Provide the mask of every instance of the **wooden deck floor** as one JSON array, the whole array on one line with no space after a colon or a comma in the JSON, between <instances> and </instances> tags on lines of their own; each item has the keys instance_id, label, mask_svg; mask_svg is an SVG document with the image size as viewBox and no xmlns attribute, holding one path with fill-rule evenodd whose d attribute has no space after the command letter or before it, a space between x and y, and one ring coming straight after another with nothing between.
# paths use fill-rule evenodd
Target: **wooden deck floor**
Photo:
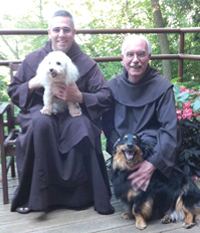
<instances>
[{"instance_id":1,"label":"wooden deck floor","mask_svg":"<svg viewBox=\"0 0 200 233\"><path fill-rule=\"evenodd\" d=\"M33 212L26 215L21 215L17 213L10 212L10 204L4 205L3 206L2 186L0 183L0 233L22 233L26 232L55 233L92 233L96 232L107 233L136 233L141 231L135 228L134 224L134 220L125 220L121 218L121 213L123 212L123 208L120 202L116 200L113 196L111 201L115 209L115 213L112 215L100 215L94 211L92 207L85 210L78 210L80 211L65 209L60 209L54 210L50 212ZM182 222L176 223L167 224L163 224L159 221L150 221L147 228L141 232L148 233L156 233L160 232L165 233L182 233L186 232L191 233L195 233L200 232L200 227L195 226L191 229L187 230L182 227ZM13 178L9 177L9 196L11 201L11 199L14 191L18 184L17 178ZM200 188L200 181L198 181L198 185Z\"/></svg>"}]
</instances>

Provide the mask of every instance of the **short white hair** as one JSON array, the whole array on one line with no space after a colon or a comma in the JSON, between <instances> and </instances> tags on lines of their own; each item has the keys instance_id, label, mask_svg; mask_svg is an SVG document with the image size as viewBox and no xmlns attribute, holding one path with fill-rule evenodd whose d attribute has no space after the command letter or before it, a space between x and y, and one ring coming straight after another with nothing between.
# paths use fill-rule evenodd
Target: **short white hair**
<instances>
[{"instance_id":1,"label":"short white hair","mask_svg":"<svg viewBox=\"0 0 200 233\"><path fill-rule=\"evenodd\" d=\"M148 50L148 54L151 54L151 45L149 41L146 37L142 35L138 35L134 34L135 35L129 35L124 41L122 45L122 55L126 56L125 55L125 49L127 45L128 44L135 40L140 38L141 39L145 40L147 44Z\"/></svg>"}]
</instances>

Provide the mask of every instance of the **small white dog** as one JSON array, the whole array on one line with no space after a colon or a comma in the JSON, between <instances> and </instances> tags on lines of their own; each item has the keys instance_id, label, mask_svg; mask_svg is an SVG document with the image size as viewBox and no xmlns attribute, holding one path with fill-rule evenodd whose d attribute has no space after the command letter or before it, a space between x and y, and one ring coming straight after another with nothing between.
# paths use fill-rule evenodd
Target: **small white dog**
<instances>
[{"instance_id":1,"label":"small white dog","mask_svg":"<svg viewBox=\"0 0 200 233\"><path fill-rule=\"evenodd\" d=\"M37 75L38 75L45 90L44 89L44 94L43 98L44 106L41 111L42 114L48 115L61 113L65 111L68 107L70 115L73 117L81 115L82 113L81 109L78 103L73 103L68 101L68 102L55 97L51 91L51 84L54 82L61 82L67 84L65 85L70 85L74 83L78 79L79 75L78 69L77 68L72 62L70 58L64 53L60 51L53 51L48 54L39 65L37 71Z\"/></svg>"}]
</instances>

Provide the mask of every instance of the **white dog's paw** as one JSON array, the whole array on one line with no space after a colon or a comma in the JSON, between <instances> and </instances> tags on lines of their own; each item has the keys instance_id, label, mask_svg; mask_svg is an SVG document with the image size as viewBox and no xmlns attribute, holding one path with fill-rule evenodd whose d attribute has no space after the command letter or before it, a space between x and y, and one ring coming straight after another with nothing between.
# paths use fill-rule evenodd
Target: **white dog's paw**
<instances>
[{"instance_id":1,"label":"white dog's paw","mask_svg":"<svg viewBox=\"0 0 200 233\"><path fill-rule=\"evenodd\" d=\"M72 117L80 116L82 113L82 111L78 103L68 103L69 112Z\"/></svg>"},{"instance_id":2,"label":"white dog's paw","mask_svg":"<svg viewBox=\"0 0 200 233\"><path fill-rule=\"evenodd\" d=\"M73 117L80 116L82 113L82 111L80 110L75 109L77 110L70 111L70 115Z\"/></svg>"},{"instance_id":3,"label":"white dog's paw","mask_svg":"<svg viewBox=\"0 0 200 233\"><path fill-rule=\"evenodd\" d=\"M47 108L49 107L44 106L40 111L42 114L47 115L51 115L52 113L51 109Z\"/></svg>"}]
</instances>

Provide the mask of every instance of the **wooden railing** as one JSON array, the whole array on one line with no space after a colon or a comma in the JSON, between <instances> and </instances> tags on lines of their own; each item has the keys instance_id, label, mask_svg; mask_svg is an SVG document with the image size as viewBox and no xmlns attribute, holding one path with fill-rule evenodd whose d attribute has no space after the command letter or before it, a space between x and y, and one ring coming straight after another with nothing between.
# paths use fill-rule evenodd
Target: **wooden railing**
<instances>
[{"instance_id":1,"label":"wooden railing","mask_svg":"<svg viewBox=\"0 0 200 233\"><path fill-rule=\"evenodd\" d=\"M183 60L200 60L200 55L190 55L184 54L184 39L185 33L200 33L200 29L199 27L197 28L162 28L140 29L82 29L76 30L76 34L117 34L138 33L150 34L165 33L170 33L168 34L174 33L179 34L179 49L178 54L165 54L153 55L151 56L151 60L161 60L168 59L175 60L173 59L179 60L178 67L178 77L183 77ZM29 30L25 29L24 30L18 29L20 30L0 30L0 35L47 35L47 30L41 29L33 29ZM93 59L97 62L114 62L121 61L121 57L94 57ZM10 61L8 60L0 60L0 66L8 66ZM18 60L11 61L16 63L20 63L22 61Z\"/></svg>"}]
</instances>

